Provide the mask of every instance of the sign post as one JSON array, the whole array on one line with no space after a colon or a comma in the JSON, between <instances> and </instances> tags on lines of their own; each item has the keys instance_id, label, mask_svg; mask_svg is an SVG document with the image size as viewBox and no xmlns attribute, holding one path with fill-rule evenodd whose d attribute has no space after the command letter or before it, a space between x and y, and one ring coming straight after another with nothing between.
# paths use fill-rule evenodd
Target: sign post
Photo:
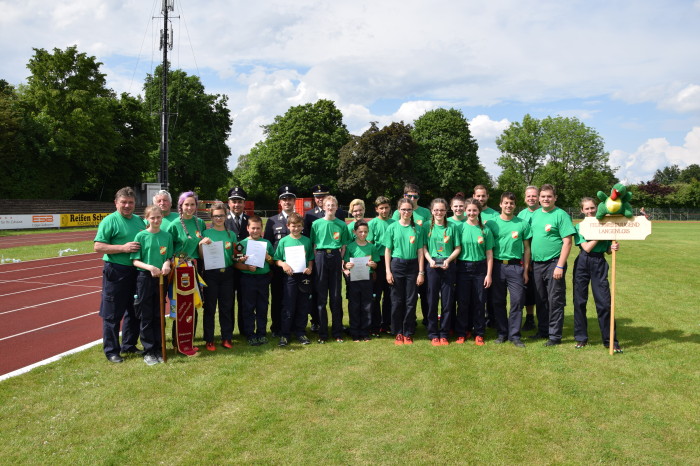
<instances>
[{"instance_id":1,"label":"sign post","mask_svg":"<svg viewBox=\"0 0 700 466\"><path fill-rule=\"evenodd\" d=\"M651 222L643 216L637 216L632 218L628 218L620 215L607 215L601 221L594 217L586 217L580 225L579 230L581 235L587 240L611 240L615 243L620 240L644 240L647 236L651 234ZM609 352L612 356L614 345L615 317L616 264L616 250L612 249L611 303L610 327L609 346Z\"/></svg>"}]
</instances>

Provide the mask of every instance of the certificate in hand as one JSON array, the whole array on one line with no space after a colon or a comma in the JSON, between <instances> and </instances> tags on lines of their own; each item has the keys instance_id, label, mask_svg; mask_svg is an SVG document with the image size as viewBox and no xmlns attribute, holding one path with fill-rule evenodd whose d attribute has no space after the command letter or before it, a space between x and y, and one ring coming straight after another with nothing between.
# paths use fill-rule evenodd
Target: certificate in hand
<instances>
[{"instance_id":1,"label":"certificate in hand","mask_svg":"<svg viewBox=\"0 0 700 466\"><path fill-rule=\"evenodd\" d=\"M354 265L350 272L350 281L370 280L370 268L368 267L368 263L370 259L370 256L366 256L362 257L356 257L350 258L350 262L354 264Z\"/></svg>"},{"instance_id":2,"label":"certificate in hand","mask_svg":"<svg viewBox=\"0 0 700 466\"><path fill-rule=\"evenodd\" d=\"M205 270L218 269L226 268L225 261L223 241L217 241L209 244L202 244L202 248Z\"/></svg>"},{"instance_id":3,"label":"certificate in hand","mask_svg":"<svg viewBox=\"0 0 700 466\"><path fill-rule=\"evenodd\" d=\"M306 268L307 268L306 253L305 249L303 245L299 245L295 246L291 246L285 247L285 262L292 268L294 273L303 273Z\"/></svg>"},{"instance_id":4,"label":"certificate in hand","mask_svg":"<svg viewBox=\"0 0 700 466\"><path fill-rule=\"evenodd\" d=\"M266 257L267 243L263 241L256 241L249 238L247 241L246 253L244 254L249 257L245 262L245 264L254 266L259 268L264 267L265 259Z\"/></svg>"}]
</instances>

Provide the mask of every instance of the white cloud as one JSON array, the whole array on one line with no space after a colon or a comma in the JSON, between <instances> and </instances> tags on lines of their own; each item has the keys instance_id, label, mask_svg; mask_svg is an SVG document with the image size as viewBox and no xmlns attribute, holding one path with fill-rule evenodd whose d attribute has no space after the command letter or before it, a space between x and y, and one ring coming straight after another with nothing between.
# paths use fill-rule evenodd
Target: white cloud
<instances>
[{"instance_id":1,"label":"white cloud","mask_svg":"<svg viewBox=\"0 0 700 466\"><path fill-rule=\"evenodd\" d=\"M623 182L634 183L651 180L656 170L675 164L682 168L692 164L700 164L700 127L695 127L686 135L683 146L672 146L666 138L657 138L649 139L631 154L621 150L613 150L610 155L610 162L612 166L620 166L617 175Z\"/></svg>"},{"instance_id":2,"label":"white cloud","mask_svg":"<svg viewBox=\"0 0 700 466\"><path fill-rule=\"evenodd\" d=\"M694 84L690 84L679 91L661 101L659 105L661 108L666 109L680 113L695 112L700 111L700 85Z\"/></svg>"}]
</instances>

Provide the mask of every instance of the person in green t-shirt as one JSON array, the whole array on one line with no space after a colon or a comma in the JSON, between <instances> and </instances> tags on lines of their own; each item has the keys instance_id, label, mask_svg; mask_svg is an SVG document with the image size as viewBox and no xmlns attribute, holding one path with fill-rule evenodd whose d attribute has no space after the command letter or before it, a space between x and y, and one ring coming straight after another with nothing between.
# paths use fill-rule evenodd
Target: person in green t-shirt
<instances>
[{"instance_id":1,"label":"person in green t-shirt","mask_svg":"<svg viewBox=\"0 0 700 466\"><path fill-rule=\"evenodd\" d=\"M500 206L501 210L500 215L489 222L489 227L492 231L494 236L494 261L492 291L493 303L493 315L498 335L495 343L511 342L517 347L525 347L521 339L522 312L525 298L525 285L529 278L530 258L530 241L531 235L529 223L515 216L516 196L511 192L504 192L501 196ZM510 294L510 315L506 311L507 295Z\"/></svg>"},{"instance_id":2,"label":"person in green t-shirt","mask_svg":"<svg viewBox=\"0 0 700 466\"><path fill-rule=\"evenodd\" d=\"M198 247L200 243L205 244L210 244L212 240L202 235L207 226L204 221L196 216L198 197L194 192L188 191L181 194L178 201L178 208L179 218L171 222L165 230L172 235L175 253L176 257L181 255L188 259L199 259L199 252ZM201 272L200 265L197 270Z\"/></svg>"},{"instance_id":3,"label":"person in green t-shirt","mask_svg":"<svg viewBox=\"0 0 700 466\"><path fill-rule=\"evenodd\" d=\"M168 225L173 221L177 220L179 216L178 213L171 211L172 207L172 198L170 193L166 190L160 190L154 195L152 200L154 205L160 206L163 214L163 218L160 229L164 232L166 230Z\"/></svg>"},{"instance_id":4,"label":"person in green t-shirt","mask_svg":"<svg viewBox=\"0 0 700 466\"><path fill-rule=\"evenodd\" d=\"M461 251L460 239L457 231L462 227L458 224L446 221L447 201L441 198L436 198L431 203L431 219L426 228L427 233L425 255L427 263L426 272L428 307L427 318L428 336L433 346L443 346L448 345L449 332L453 329L454 309L455 304L454 291L456 280L456 259ZM438 302L442 303L440 316L438 321Z\"/></svg>"},{"instance_id":5,"label":"person in green t-shirt","mask_svg":"<svg viewBox=\"0 0 700 466\"><path fill-rule=\"evenodd\" d=\"M398 201L399 220L388 227L386 234L385 266L387 282L392 286L391 292L392 308L391 325L396 345L412 344L416 325L416 310L418 287L424 284L424 258L425 242L424 229L415 223L413 216L413 204L409 199L403 198Z\"/></svg>"},{"instance_id":6,"label":"person in green t-shirt","mask_svg":"<svg viewBox=\"0 0 700 466\"><path fill-rule=\"evenodd\" d=\"M471 335L472 326L475 334L475 345L483 346L486 327L485 317L486 291L491 285L492 281L493 257L493 238L491 230L483 224L480 216L481 210L481 203L476 199L470 198L465 203L465 211L468 219L461 225L459 233L461 248L457 264L457 307L455 331L457 338L456 343L463 344Z\"/></svg>"},{"instance_id":7,"label":"person in green t-shirt","mask_svg":"<svg viewBox=\"0 0 700 466\"><path fill-rule=\"evenodd\" d=\"M450 208L453 214L452 216L447 219L450 222L460 225L466 221L465 208L465 202L466 200L464 194L461 192L457 192L450 202Z\"/></svg>"},{"instance_id":8,"label":"person in green t-shirt","mask_svg":"<svg viewBox=\"0 0 700 466\"><path fill-rule=\"evenodd\" d=\"M365 202L361 199L355 199L350 202L349 207L349 212L353 219L347 226L348 230L351 240L355 240L355 231L354 227L356 222L365 218Z\"/></svg>"},{"instance_id":9,"label":"person in green t-shirt","mask_svg":"<svg viewBox=\"0 0 700 466\"><path fill-rule=\"evenodd\" d=\"M536 329L535 319L536 293L534 281L533 268L530 266L528 280L526 286L525 304L526 316L525 321L522 327L522 331L530 331ZM524 195L525 201L527 207L518 213L519 218L529 223L532 215L539 207L539 188L533 185L526 187Z\"/></svg>"},{"instance_id":10,"label":"person in green t-shirt","mask_svg":"<svg viewBox=\"0 0 700 466\"><path fill-rule=\"evenodd\" d=\"M378 338L383 333L391 334L391 288L386 280L386 269L384 261L385 246L385 235L386 231L391 224L395 222L391 217L391 207L390 200L384 196L378 196L374 203L377 216L368 222L369 231L367 240L374 245L380 258L378 264L375 275L374 288L374 302L372 308L371 335Z\"/></svg>"},{"instance_id":11,"label":"person in green t-shirt","mask_svg":"<svg viewBox=\"0 0 700 466\"><path fill-rule=\"evenodd\" d=\"M596 240L587 241L579 232L580 224L576 224L575 240L580 249L579 254L575 261L573 270L574 320L574 337L576 341L575 348L584 348L588 342L586 307L589 293L588 286L590 282L597 313L598 321L604 347L609 348L611 300L611 295L608 280L608 265L605 259L605 253L609 254L614 250L619 250L619 242ZM597 209L594 199L590 197L584 197L581 201L581 211L585 217L595 217ZM615 331L613 346L613 352L622 353Z\"/></svg>"},{"instance_id":12,"label":"person in green t-shirt","mask_svg":"<svg viewBox=\"0 0 700 466\"><path fill-rule=\"evenodd\" d=\"M480 207L481 211L480 216L483 224L487 224L490 220L499 216L499 213L495 210L489 207L487 204L489 197L488 191L486 186L480 184L474 187L472 199L476 199L480 203Z\"/></svg>"},{"instance_id":13,"label":"person in green t-shirt","mask_svg":"<svg viewBox=\"0 0 700 466\"><path fill-rule=\"evenodd\" d=\"M561 343L564 319L564 309L566 302L566 282L564 278L568 259L572 244L572 236L575 232L570 216L564 211L556 206L556 192L554 186L546 184L541 187L539 200L541 208L534 212L531 218L533 272L537 297L537 315L538 332L530 338L543 338L548 340L544 345L550 347Z\"/></svg>"},{"instance_id":14,"label":"person in green t-shirt","mask_svg":"<svg viewBox=\"0 0 700 466\"><path fill-rule=\"evenodd\" d=\"M135 194L132 188L124 187L115 194L116 211L108 215L100 222L94 241L94 251L103 254L104 265L103 274L103 288L99 314L103 321L103 350L108 360L113 363L124 362L119 353L138 353L137 345L140 329L139 320L136 316L133 305L136 286L136 270L130 258L131 253L139 250L140 244L135 241L135 236L145 228L143 221L139 216L133 214L135 206ZM122 340L120 345L119 338L120 326L122 331Z\"/></svg>"},{"instance_id":15,"label":"person in green t-shirt","mask_svg":"<svg viewBox=\"0 0 700 466\"><path fill-rule=\"evenodd\" d=\"M138 233L134 239L141 245L139 250L131 253L132 264L138 269L134 305L137 315L140 319L140 334L141 342L144 348L144 361L148 366L163 362L160 320L160 307L161 292L160 287L164 286L160 280L162 276L168 276L171 269L171 260L173 248L171 236L160 229L163 217L161 208L156 205L151 205L144 210L144 218L149 224L147 229Z\"/></svg>"},{"instance_id":16,"label":"person in green t-shirt","mask_svg":"<svg viewBox=\"0 0 700 466\"><path fill-rule=\"evenodd\" d=\"M374 245L366 241L369 230L367 222L363 219L358 219L354 225L355 240L347 245L343 260L343 270L346 277L347 295L349 302L348 310L350 324L349 328L353 341L370 341L370 327L373 298L373 282L371 278L353 280L353 273L359 273L359 267L367 267L371 276L377 267L379 255ZM359 266L352 260L356 258L368 258L367 265Z\"/></svg>"},{"instance_id":17,"label":"person in green t-shirt","mask_svg":"<svg viewBox=\"0 0 700 466\"><path fill-rule=\"evenodd\" d=\"M203 330L207 350L216 351L216 346L214 342L215 322L215 315L218 310L222 346L231 350L234 327L234 264L239 258L234 258L236 247L236 233L228 229L226 223L228 208L223 202L217 201L210 208L210 214L212 221L212 228L203 231L203 236L209 239L214 243L220 242L224 258L224 267L216 268L207 265L206 261L203 261L204 265L203 278L207 285L204 289ZM203 247L200 243L199 248L200 257L205 257L202 251Z\"/></svg>"}]
</instances>

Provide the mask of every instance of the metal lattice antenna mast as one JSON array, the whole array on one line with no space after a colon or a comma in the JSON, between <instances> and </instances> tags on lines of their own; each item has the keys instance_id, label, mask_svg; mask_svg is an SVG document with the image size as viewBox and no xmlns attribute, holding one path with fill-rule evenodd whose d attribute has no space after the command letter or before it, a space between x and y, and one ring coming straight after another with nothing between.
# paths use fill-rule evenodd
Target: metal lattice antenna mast
<instances>
[{"instance_id":1,"label":"metal lattice antenna mast","mask_svg":"<svg viewBox=\"0 0 700 466\"><path fill-rule=\"evenodd\" d=\"M161 111L161 130L160 153L160 162L159 181L164 189L168 189L169 185L168 170L169 138L168 134L169 128L169 110L167 98L168 72L168 50L172 50L173 44L173 37L172 28L169 24L168 15L168 11L174 11L174 0L162 0L163 26L161 34L160 48L163 54L162 65Z\"/></svg>"}]
</instances>

